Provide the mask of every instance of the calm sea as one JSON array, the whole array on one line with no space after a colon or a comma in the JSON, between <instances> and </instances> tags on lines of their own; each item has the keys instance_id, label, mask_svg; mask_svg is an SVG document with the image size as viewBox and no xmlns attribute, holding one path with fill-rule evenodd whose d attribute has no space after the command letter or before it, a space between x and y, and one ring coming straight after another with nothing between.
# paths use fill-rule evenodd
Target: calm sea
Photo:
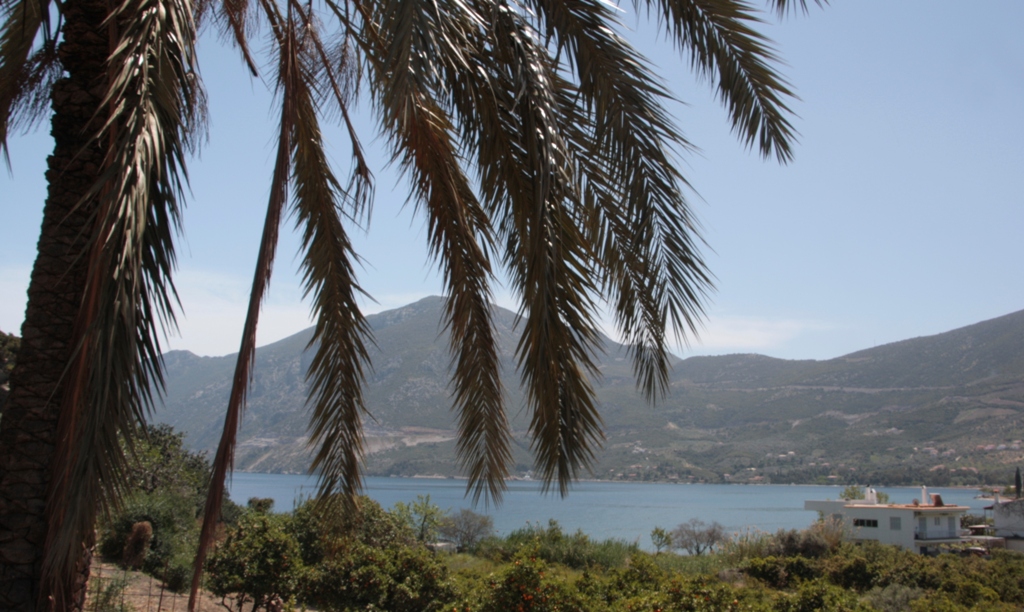
<instances>
[{"instance_id":1,"label":"calm sea","mask_svg":"<svg viewBox=\"0 0 1024 612\"><path fill-rule=\"evenodd\" d=\"M540 483L532 481L511 481L501 507L473 507L470 499L465 498L465 481L447 479L367 478L365 492L387 509L397 501L412 502L420 495L429 495L431 502L443 509L469 508L492 517L498 533L506 533L531 523L547 524L549 519L556 519L565 531L582 530L595 539L618 538L651 548L649 534L656 525L669 529L694 517L706 522L717 521L730 533L750 529L773 532L779 529L805 528L817 518L817 513L803 509L804 501L810 499L837 499L843 488L838 486L792 485L738 485L590 482L577 483L567 498L541 493ZM291 510L297 497L315 492L315 479L299 475L235 473L229 487L232 499L243 504L251 497L269 497L275 499L275 511ZM975 499L976 489L929 488L929 493L941 493L945 503L970 506L974 514L982 514L982 509L990 500ZM909 503L922 494L920 488L878 488L889 494L893 503Z\"/></svg>"}]
</instances>

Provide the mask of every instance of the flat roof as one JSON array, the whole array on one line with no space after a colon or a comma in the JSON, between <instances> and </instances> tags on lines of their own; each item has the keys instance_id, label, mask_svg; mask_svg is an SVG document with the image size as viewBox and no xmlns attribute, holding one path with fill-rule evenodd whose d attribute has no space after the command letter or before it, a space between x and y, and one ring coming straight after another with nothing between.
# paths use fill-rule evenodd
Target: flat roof
<instances>
[{"instance_id":1,"label":"flat roof","mask_svg":"<svg viewBox=\"0 0 1024 612\"><path fill-rule=\"evenodd\" d=\"M956 505L951 504L938 506L933 505L909 504L878 504L856 503L861 500L805 500L805 509L817 509L826 506L837 510L840 508L854 508L861 509L878 508L908 510L933 513L948 511L968 511L972 509L968 506Z\"/></svg>"},{"instance_id":2,"label":"flat roof","mask_svg":"<svg viewBox=\"0 0 1024 612\"><path fill-rule=\"evenodd\" d=\"M936 506L932 505L896 504L862 504L855 503L846 505L845 507L868 508L886 508L907 509L919 511L964 510L970 510L970 506L950 505Z\"/></svg>"}]
</instances>

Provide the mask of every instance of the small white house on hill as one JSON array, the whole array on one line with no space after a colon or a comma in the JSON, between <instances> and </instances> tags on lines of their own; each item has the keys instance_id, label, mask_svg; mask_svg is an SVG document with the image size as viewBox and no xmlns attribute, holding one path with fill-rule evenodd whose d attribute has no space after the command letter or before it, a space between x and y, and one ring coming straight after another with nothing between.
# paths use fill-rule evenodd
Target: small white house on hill
<instances>
[{"instance_id":1,"label":"small white house on hill","mask_svg":"<svg viewBox=\"0 0 1024 612\"><path fill-rule=\"evenodd\" d=\"M879 504L874 489L867 489L865 499L853 500L806 500L804 508L820 512L824 517L842 521L851 541L865 541L872 540L895 545L924 554L934 551L941 547L961 542L960 518L970 510L969 506L945 505L939 495L928 495L926 488L922 487L922 498L928 503L922 503L915 499L911 504Z\"/></svg>"}]
</instances>

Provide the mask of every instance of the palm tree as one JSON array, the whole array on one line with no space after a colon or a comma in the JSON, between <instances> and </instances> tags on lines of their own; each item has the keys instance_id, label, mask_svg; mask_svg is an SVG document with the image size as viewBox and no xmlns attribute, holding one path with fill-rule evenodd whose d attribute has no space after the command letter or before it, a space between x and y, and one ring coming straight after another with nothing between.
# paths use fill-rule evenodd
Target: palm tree
<instances>
[{"instance_id":1,"label":"palm tree","mask_svg":"<svg viewBox=\"0 0 1024 612\"><path fill-rule=\"evenodd\" d=\"M511 456L490 306L494 277L503 270L520 302L522 336L517 349L520 376L528 392L533 450L543 482L565 494L569 483L588 467L603 436L593 390L599 309L606 304L630 350L639 387L651 401L667 389L670 334L695 333L711 279L698 250L700 238L672 155L688 146L662 107L669 95L620 32L614 8L600 0L351 1L347 2L140 0L0 0L0 150L12 130L32 126L50 110L55 146L47 174L49 189L19 355L0 432L0 602L4 609L69 609L79 605L95 517L118 502L128 460L117 439L131 440L162 388L160 338L175 326L174 243L186 181L185 162L203 128L203 95L194 48L198 21L209 18L229 37L254 75L264 68L251 49L264 36L280 106L278 150L249 309L207 512L208 524L215 518L250 375L260 303L269 283L281 218L291 212L302 234L304 282L317 318L309 372L312 442L322 491L350 498L358 489L364 407L360 390L372 337L359 307L354 254L345 228L361 223L373 202L372 178L350 110L358 93L369 98L379 131L408 179L417 214L426 216L430 249L443 274L461 459L474 498L500 499ZM786 85L773 68L774 51L756 29L762 13L742 0L650 0L633 4L650 12L700 76L713 84L744 144L785 162L791 155ZM353 163L344 181L328 163L319 122L336 116L349 133ZM805 1L769 0L769 8L781 14Z\"/></svg>"}]
</instances>

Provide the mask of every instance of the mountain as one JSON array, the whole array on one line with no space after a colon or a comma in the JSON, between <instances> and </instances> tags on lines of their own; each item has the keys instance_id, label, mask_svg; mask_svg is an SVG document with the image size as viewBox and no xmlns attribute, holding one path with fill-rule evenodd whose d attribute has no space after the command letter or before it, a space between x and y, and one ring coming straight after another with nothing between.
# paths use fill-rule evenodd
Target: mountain
<instances>
[{"instance_id":1,"label":"mountain","mask_svg":"<svg viewBox=\"0 0 1024 612\"><path fill-rule=\"evenodd\" d=\"M670 394L651 407L636 392L626 348L605 338L605 350L595 357L603 377L596 384L607 439L595 465L595 477L690 481L775 482L869 481L876 484L963 484L1002 478L1007 465L1021 460L1024 418L1024 315L1023 311L946 333L889 344L829 360L782 360L759 355L695 357L674 362ZM376 343L365 393L367 402L368 473L381 475L458 474L454 461L454 417L450 410L447 342L440 322L443 299L434 296L407 306L368 317ZM244 471L299 472L308 466L304 375L311 329L257 350L255 373L235 464ZM186 441L195 449L214 450L219 437L236 356L210 358L176 350L165 355L168 392L156 418L188 433ZM516 471L526 473L531 467L526 413L515 369L516 315L495 306L504 376L516 439Z\"/></svg>"}]
</instances>

